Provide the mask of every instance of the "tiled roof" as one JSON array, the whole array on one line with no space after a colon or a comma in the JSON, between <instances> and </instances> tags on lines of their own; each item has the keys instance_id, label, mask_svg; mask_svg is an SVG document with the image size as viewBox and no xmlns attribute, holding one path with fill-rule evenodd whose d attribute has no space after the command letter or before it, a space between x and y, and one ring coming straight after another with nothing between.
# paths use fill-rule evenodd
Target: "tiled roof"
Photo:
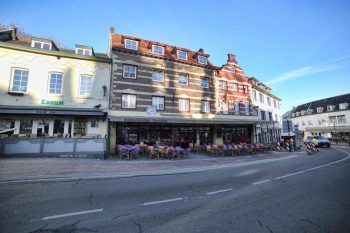
<instances>
[{"instance_id":1,"label":"tiled roof","mask_svg":"<svg viewBox=\"0 0 350 233\"><path fill-rule=\"evenodd\" d=\"M341 95L323 99L306 103L298 106L292 110L292 113L300 112L304 110L307 111L307 109L316 109L319 107L323 107L323 112L328 112L327 111L327 106L332 105L334 105L335 106L334 111L338 111L339 109L339 104L345 103L349 103L347 107L347 111L348 110L350 109L350 93L342 95ZM322 113L322 112L318 112L314 110L313 113Z\"/></svg>"},{"instance_id":2,"label":"tiled roof","mask_svg":"<svg viewBox=\"0 0 350 233\"><path fill-rule=\"evenodd\" d=\"M140 38L132 36L114 33L112 35L112 51L118 51L146 56L158 58L187 64L192 65L203 67L211 69L220 69L215 66L208 60L207 65L200 64L197 59L197 55L206 56L204 57L209 57L209 55L204 53L202 49L196 52L188 49L169 45L159 42L147 40ZM125 48L124 41L126 39L134 40L138 41L138 50L134 50ZM164 47L164 55L160 55L152 53L151 48L152 50L152 45L159 45ZM180 50L186 52L187 52L187 60L178 59L176 50Z\"/></svg>"}]
</instances>

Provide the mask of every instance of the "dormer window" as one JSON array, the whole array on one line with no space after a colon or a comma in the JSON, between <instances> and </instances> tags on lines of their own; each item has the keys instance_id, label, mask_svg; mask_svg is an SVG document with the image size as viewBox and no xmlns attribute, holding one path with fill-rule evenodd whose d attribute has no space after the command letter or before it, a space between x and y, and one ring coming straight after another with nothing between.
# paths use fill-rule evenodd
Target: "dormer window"
<instances>
[{"instance_id":1,"label":"dormer window","mask_svg":"<svg viewBox=\"0 0 350 233\"><path fill-rule=\"evenodd\" d=\"M300 112L296 112L296 113L297 118L300 114Z\"/></svg>"},{"instance_id":2,"label":"dormer window","mask_svg":"<svg viewBox=\"0 0 350 233\"><path fill-rule=\"evenodd\" d=\"M125 39L125 48L134 50L138 50L138 41L135 40Z\"/></svg>"},{"instance_id":3,"label":"dormer window","mask_svg":"<svg viewBox=\"0 0 350 233\"><path fill-rule=\"evenodd\" d=\"M292 113L292 117L295 117L295 113Z\"/></svg>"},{"instance_id":4,"label":"dormer window","mask_svg":"<svg viewBox=\"0 0 350 233\"><path fill-rule=\"evenodd\" d=\"M307 112L307 114L312 114L313 110L314 109L308 109Z\"/></svg>"},{"instance_id":5,"label":"dormer window","mask_svg":"<svg viewBox=\"0 0 350 233\"><path fill-rule=\"evenodd\" d=\"M160 55L164 55L164 47L162 46L156 45L152 45L152 53Z\"/></svg>"},{"instance_id":6,"label":"dormer window","mask_svg":"<svg viewBox=\"0 0 350 233\"><path fill-rule=\"evenodd\" d=\"M342 103L340 104L339 105L339 109L342 110L347 109L348 105L348 103Z\"/></svg>"},{"instance_id":7,"label":"dormer window","mask_svg":"<svg viewBox=\"0 0 350 233\"><path fill-rule=\"evenodd\" d=\"M305 115L306 113L305 109L304 111L303 109L301 112L301 115Z\"/></svg>"},{"instance_id":8,"label":"dormer window","mask_svg":"<svg viewBox=\"0 0 350 233\"><path fill-rule=\"evenodd\" d=\"M179 50L177 50L177 58L183 60L187 60L187 52Z\"/></svg>"},{"instance_id":9,"label":"dormer window","mask_svg":"<svg viewBox=\"0 0 350 233\"><path fill-rule=\"evenodd\" d=\"M38 48L38 49L51 50L52 46L52 43L46 42L44 42L32 40L32 42L31 47Z\"/></svg>"},{"instance_id":10,"label":"dormer window","mask_svg":"<svg viewBox=\"0 0 350 233\"><path fill-rule=\"evenodd\" d=\"M327 107L327 111L334 111L335 106L333 105L328 105Z\"/></svg>"},{"instance_id":11,"label":"dormer window","mask_svg":"<svg viewBox=\"0 0 350 233\"><path fill-rule=\"evenodd\" d=\"M76 48L76 54L78 55L82 55L91 56L92 54L92 49L84 48Z\"/></svg>"},{"instance_id":12,"label":"dormer window","mask_svg":"<svg viewBox=\"0 0 350 233\"><path fill-rule=\"evenodd\" d=\"M322 107L318 107L317 109L317 113L322 113L324 108Z\"/></svg>"},{"instance_id":13,"label":"dormer window","mask_svg":"<svg viewBox=\"0 0 350 233\"><path fill-rule=\"evenodd\" d=\"M198 56L198 61L200 64L207 65L207 57L203 56L198 55L200 56Z\"/></svg>"}]
</instances>

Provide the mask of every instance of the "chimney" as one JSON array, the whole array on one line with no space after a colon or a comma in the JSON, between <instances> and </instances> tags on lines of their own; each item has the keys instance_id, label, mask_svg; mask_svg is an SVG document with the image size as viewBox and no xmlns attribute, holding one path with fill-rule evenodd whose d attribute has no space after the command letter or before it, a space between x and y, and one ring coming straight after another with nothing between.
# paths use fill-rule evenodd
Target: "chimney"
<instances>
[{"instance_id":1,"label":"chimney","mask_svg":"<svg viewBox=\"0 0 350 233\"><path fill-rule=\"evenodd\" d=\"M12 35L11 33L12 40L16 40L17 33L17 29L14 25L12 29Z\"/></svg>"},{"instance_id":2,"label":"chimney","mask_svg":"<svg viewBox=\"0 0 350 233\"><path fill-rule=\"evenodd\" d=\"M111 26L109 30L109 32L110 34L114 34L115 32L115 28Z\"/></svg>"},{"instance_id":3,"label":"chimney","mask_svg":"<svg viewBox=\"0 0 350 233\"><path fill-rule=\"evenodd\" d=\"M236 59L236 55L232 54L228 54L228 62L232 62L237 63Z\"/></svg>"},{"instance_id":4,"label":"chimney","mask_svg":"<svg viewBox=\"0 0 350 233\"><path fill-rule=\"evenodd\" d=\"M204 49L202 48L201 47L198 51L198 52L203 53L204 53Z\"/></svg>"}]
</instances>

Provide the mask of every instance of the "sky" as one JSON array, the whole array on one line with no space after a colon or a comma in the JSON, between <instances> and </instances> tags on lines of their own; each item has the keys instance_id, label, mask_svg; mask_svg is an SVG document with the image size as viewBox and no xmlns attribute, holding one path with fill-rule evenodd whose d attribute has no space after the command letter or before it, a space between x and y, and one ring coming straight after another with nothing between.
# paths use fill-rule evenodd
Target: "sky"
<instances>
[{"instance_id":1,"label":"sky","mask_svg":"<svg viewBox=\"0 0 350 233\"><path fill-rule=\"evenodd\" d=\"M49 36L62 42L66 48L74 48L75 44L92 45L96 52L107 52L109 26L114 26L117 33L132 35L194 50L201 48L210 55L209 60L218 67L227 62L227 53L236 54L238 63L249 77L255 77L273 88L272 93L282 99L282 114L294 106L315 100L343 94L350 92L350 1L346 0L280 0L247 0L243 1L203 0L141 0L137 1L101 0L62 0L58 1L0 0L0 24L17 24L25 31L38 37Z\"/></svg>"}]
</instances>

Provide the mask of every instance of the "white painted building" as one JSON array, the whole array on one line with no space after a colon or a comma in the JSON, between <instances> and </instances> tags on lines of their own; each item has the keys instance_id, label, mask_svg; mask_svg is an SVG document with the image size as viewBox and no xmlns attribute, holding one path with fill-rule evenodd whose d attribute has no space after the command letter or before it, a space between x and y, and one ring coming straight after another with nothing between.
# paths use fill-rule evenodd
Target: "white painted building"
<instances>
[{"instance_id":1,"label":"white painted building","mask_svg":"<svg viewBox=\"0 0 350 233\"><path fill-rule=\"evenodd\" d=\"M52 137L77 138L90 137L94 138L105 137L107 133L107 121L110 69L111 65L110 60L105 54L94 53L93 47L77 45L74 50L62 49L57 47L53 41L39 38L33 38L29 41L19 40L16 34L16 29L0 31L0 130L10 130L0 135L3 137L8 136L29 137Z\"/></svg>"},{"instance_id":2,"label":"white painted building","mask_svg":"<svg viewBox=\"0 0 350 233\"><path fill-rule=\"evenodd\" d=\"M281 99L271 93L272 89L257 79L253 77L250 80L252 87L252 91L251 95L252 103L255 107L256 114L263 122L257 125L257 141L266 143L267 142L272 142L279 141L279 137L281 132L282 124L282 117L280 109L281 105Z\"/></svg>"},{"instance_id":3,"label":"white painted building","mask_svg":"<svg viewBox=\"0 0 350 233\"><path fill-rule=\"evenodd\" d=\"M291 111L291 119L294 125L298 125L300 130L304 132L304 137L315 135L322 135L329 138L337 138L341 139L348 140L350 135L350 93L342 95L319 100L300 105L295 108Z\"/></svg>"}]
</instances>

